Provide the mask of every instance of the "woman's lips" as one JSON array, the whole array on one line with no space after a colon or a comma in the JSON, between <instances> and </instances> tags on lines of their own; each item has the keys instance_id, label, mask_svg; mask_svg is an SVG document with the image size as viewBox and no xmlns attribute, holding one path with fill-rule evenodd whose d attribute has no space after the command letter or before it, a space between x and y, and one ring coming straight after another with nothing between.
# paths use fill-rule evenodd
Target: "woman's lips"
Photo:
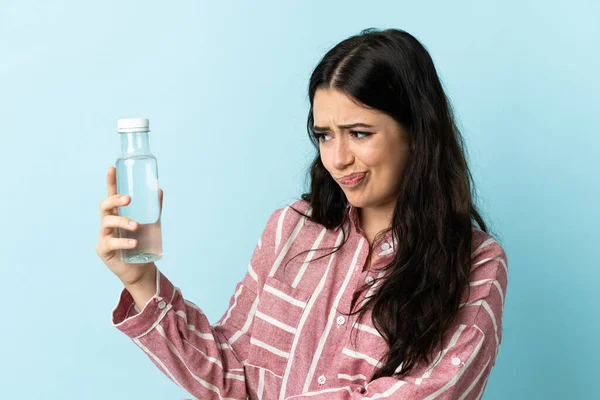
<instances>
[{"instance_id":1,"label":"woman's lips","mask_svg":"<svg viewBox=\"0 0 600 400\"><path fill-rule=\"evenodd\" d=\"M338 182L342 184L343 185L352 187L357 185L365 178L366 174L367 173L359 173L355 174L351 174L351 175L347 177L342 179L338 179Z\"/></svg>"}]
</instances>

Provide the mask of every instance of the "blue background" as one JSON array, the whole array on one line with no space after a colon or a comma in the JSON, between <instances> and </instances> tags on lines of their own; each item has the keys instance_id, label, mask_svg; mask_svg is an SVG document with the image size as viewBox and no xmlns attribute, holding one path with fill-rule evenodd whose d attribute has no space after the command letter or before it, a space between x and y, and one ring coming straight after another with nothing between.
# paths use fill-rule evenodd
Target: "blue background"
<instances>
[{"instance_id":1,"label":"blue background","mask_svg":"<svg viewBox=\"0 0 600 400\"><path fill-rule=\"evenodd\" d=\"M0 397L8 399L173 399L188 396L153 365L145 354L111 324L110 315L122 287L93 251L100 225L99 202L106 197L105 174L118 155L117 118L148 117L151 122L151 147L159 162L160 185L164 190L163 229L164 259L157 264L188 298L201 306L214 323L224 311L237 281L241 279L269 213L299 197L305 184L306 171L314 153L305 131L308 103L306 91L310 71L331 46L366 27L401 28L415 35L430 51L456 111L467 144L483 210L508 254L510 277L504 320L504 339L483 399L595 399L600 365L598 263L600 183L598 178L600 59L600 3L593 1L438 1L285 1L182 1L166 3L155 1L0 1L0 160L2 227L0 240L3 317L0 332Z\"/></svg>"}]
</instances>

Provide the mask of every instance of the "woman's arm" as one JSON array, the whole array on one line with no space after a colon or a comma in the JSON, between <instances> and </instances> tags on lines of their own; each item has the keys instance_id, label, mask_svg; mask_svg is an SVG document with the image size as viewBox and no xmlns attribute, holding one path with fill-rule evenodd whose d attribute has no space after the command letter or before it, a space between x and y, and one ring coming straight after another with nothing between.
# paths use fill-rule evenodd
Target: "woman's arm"
<instances>
[{"instance_id":1,"label":"woman's arm","mask_svg":"<svg viewBox=\"0 0 600 400\"><path fill-rule=\"evenodd\" d=\"M246 399L247 395L244 365L250 344L250 334L257 301L258 281L251 265L260 266L272 258L272 254L265 254L260 243L266 241L265 233L270 225L275 224L279 210L272 214L254 252L247 272L243 280L239 282L229 304L229 308L215 325L211 326L207 318L200 308L184 298L183 294L157 268L155 279L149 287L155 287L154 294L144 303L141 312L136 312L137 305L134 296L126 288L122 291L119 302L113 311L112 320L114 325L133 340L136 345L141 348L161 371L177 384L188 391L193 396L199 398L213 398Z\"/></svg>"}]
</instances>

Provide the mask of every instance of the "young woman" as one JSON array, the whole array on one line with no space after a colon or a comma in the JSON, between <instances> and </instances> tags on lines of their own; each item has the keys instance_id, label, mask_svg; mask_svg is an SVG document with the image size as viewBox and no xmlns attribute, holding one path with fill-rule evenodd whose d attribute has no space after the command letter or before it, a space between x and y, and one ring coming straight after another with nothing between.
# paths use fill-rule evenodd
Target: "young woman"
<instances>
[{"instance_id":1,"label":"young woman","mask_svg":"<svg viewBox=\"0 0 600 400\"><path fill-rule=\"evenodd\" d=\"M125 285L112 316L114 325L130 337L169 378L200 399L477 399L482 396L502 338L502 317L507 281L506 252L488 232L472 198L472 179L464 154L462 139L430 55L412 35L400 30L369 30L340 42L324 56L310 77L308 131L318 153L310 169L310 191L297 201L272 213L258 242L244 279L239 283L222 318L212 327L204 314L151 263L137 267L120 262L119 249L132 247L118 237L117 228L131 229L126 218L118 216L117 207L129 204L116 193L115 169L110 167L107 178L109 197L101 202L102 224L96 252Z\"/></svg>"}]
</instances>

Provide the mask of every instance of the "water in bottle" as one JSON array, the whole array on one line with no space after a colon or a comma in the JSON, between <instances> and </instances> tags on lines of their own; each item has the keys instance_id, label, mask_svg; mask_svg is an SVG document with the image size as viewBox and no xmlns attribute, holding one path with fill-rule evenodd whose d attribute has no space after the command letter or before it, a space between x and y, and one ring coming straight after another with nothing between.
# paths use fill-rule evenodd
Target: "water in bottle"
<instances>
[{"instance_id":1,"label":"water in bottle","mask_svg":"<svg viewBox=\"0 0 600 400\"><path fill-rule=\"evenodd\" d=\"M156 157L151 153L149 143L149 120L144 118L134 118L130 119L119 119L118 124L118 130L121 140L121 153L116 162L117 192L122 195L128 195L131 199L130 203L126 206L119 207L119 215L124 216L138 222L138 228L134 232L119 227L119 237L124 238L131 238L138 241L138 245L131 249L121 249L121 257L124 262L133 264L153 262L162 259L161 216L158 177L158 167Z\"/></svg>"}]
</instances>

